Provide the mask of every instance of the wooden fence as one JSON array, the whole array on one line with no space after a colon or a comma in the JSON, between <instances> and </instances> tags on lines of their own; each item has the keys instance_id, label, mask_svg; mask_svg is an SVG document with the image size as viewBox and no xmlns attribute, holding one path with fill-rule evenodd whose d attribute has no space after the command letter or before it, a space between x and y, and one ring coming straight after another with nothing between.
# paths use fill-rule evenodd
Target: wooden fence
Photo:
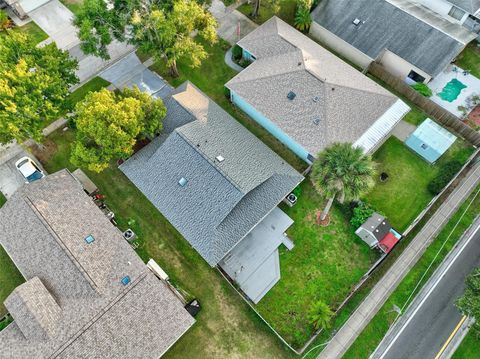
<instances>
[{"instance_id":1,"label":"wooden fence","mask_svg":"<svg viewBox=\"0 0 480 359\"><path fill-rule=\"evenodd\" d=\"M417 92L401 79L391 74L380 64L372 62L368 68L368 72L385 83L404 96L420 108L430 117L436 120L443 125L475 146L480 146L480 133L467 125L454 115L426 97Z\"/></svg>"}]
</instances>

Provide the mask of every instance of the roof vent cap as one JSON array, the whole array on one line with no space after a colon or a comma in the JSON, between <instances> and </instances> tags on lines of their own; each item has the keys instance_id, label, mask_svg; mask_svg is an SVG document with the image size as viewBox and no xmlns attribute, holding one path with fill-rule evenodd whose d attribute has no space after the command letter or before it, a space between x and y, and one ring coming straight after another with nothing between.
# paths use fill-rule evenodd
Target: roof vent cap
<instances>
[{"instance_id":1,"label":"roof vent cap","mask_svg":"<svg viewBox=\"0 0 480 359\"><path fill-rule=\"evenodd\" d=\"M361 20L357 18L356 17L353 21L353 23L356 27L357 26L361 24Z\"/></svg>"},{"instance_id":2,"label":"roof vent cap","mask_svg":"<svg viewBox=\"0 0 480 359\"><path fill-rule=\"evenodd\" d=\"M290 100L293 100L296 96L296 94L292 91L291 91L287 94L287 98Z\"/></svg>"},{"instance_id":3,"label":"roof vent cap","mask_svg":"<svg viewBox=\"0 0 480 359\"><path fill-rule=\"evenodd\" d=\"M319 96L314 96L313 98L313 102L315 102L315 103L319 101L320 100Z\"/></svg>"},{"instance_id":4,"label":"roof vent cap","mask_svg":"<svg viewBox=\"0 0 480 359\"><path fill-rule=\"evenodd\" d=\"M185 187L188 182L189 181L185 178L183 177L178 181L180 182L178 182L180 186Z\"/></svg>"},{"instance_id":5,"label":"roof vent cap","mask_svg":"<svg viewBox=\"0 0 480 359\"><path fill-rule=\"evenodd\" d=\"M313 122L315 125L319 125L320 121L320 118L315 118L314 117Z\"/></svg>"},{"instance_id":6,"label":"roof vent cap","mask_svg":"<svg viewBox=\"0 0 480 359\"><path fill-rule=\"evenodd\" d=\"M222 162L225 160L223 156L220 155L216 157L216 160L221 163Z\"/></svg>"}]
</instances>

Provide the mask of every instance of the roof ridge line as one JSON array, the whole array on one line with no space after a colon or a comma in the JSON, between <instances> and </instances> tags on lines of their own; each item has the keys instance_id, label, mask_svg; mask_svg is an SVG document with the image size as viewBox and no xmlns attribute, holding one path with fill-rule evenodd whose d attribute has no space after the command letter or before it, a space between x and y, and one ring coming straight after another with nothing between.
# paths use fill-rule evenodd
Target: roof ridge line
<instances>
[{"instance_id":1,"label":"roof ridge line","mask_svg":"<svg viewBox=\"0 0 480 359\"><path fill-rule=\"evenodd\" d=\"M66 341L51 354L48 358L56 358L60 355L80 337L89 328L93 325L105 315L115 305L133 289L140 283L145 279L148 274L149 269L147 267L139 276L139 277L134 280L122 291L110 301L102 308L84 325Z\"/></svg>"},{"instance_id":2,"label":"roof ridge line","mask_svg":"<svg viewBox=\"0 0 480 359\"><path fill-rule=\"evenodd\" d=\"M211 166L225 178L240 192L244 195L246 194L242 188L229 176L213 161L198 147L191 142L186 135L185 135L176 129L175 128L175 132L191 147L205 159Z\"/></svg>"},{"instance_id":3,"label":"roof ridge line","mask_svg":"<svg viewBox=\"0 0 480 359\"><path fill-rule=\"evenodd\" d=\"M95 282L84 268L77 258L73 254L67 246L56 232L49 224L45 218L35 205L31 199L25 194L24 200L40 221L45 228L55 240L59 246L60 246L67 256L84 277L95 292L100 293L98 285Z\"/></svg>"},{"instance_id":4,"label":"roof ridge line","mask_svg":"<svg viewBox=\"0 0 480 359\"><path fill-rule=\"evenodd\" d=\"M371 94L388 98L395 98L399 99L398 96L395 95L388 92L387 94L383 94L374 92L372 91L361 89L354 87L346 86L338 84L335 84L327 81L324 83L331 85L335 85L335 87L354 90L359 92L364 93ZM374 80L369 79L372 81Z\"/></svg>"}]
</instances>

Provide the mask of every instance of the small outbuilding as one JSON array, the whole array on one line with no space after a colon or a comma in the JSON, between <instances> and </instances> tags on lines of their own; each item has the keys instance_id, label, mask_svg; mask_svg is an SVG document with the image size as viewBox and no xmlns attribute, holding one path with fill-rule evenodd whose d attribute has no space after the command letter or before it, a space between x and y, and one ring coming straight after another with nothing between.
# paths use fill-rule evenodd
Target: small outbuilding
<instances>
[{"instance_id":1,"label":"small outbuilding","mask_svg":"<svg viewBox=\"0 0 480 359\"><path fill-rule=\"evenodd\" d=\"M372 248L378 248L385 253L390 252L400 239L401 235L394 230L391 225L385 217L375 212L372 216L367 219L367 221L358 228L355 233L366 243Z\"/></svg>"},{"instance_id":2,"label":"small outbuilding","mask_svg":"<svg viewBox=\"0 0 480 359\"><path fill-rule=\"evenodd\" d=\"M450 147L456 141L456 136L432 120L430 119L426 119L407 139L405 142L406 145L421 156L428 162L433 163L441 157Z\"/></svg>"}]
</instances>

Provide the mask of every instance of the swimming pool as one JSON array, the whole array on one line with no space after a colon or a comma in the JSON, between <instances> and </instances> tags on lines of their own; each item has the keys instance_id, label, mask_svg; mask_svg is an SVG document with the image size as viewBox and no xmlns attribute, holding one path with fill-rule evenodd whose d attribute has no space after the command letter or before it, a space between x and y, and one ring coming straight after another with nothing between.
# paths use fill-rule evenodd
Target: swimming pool
<instances>
[{"instance_id":1,"label":"swimming pool","mask_svg":"<svg viewBox=\"0 0 480 359\"><path fill-rule=\"evenodd\" d=\"M463 83L456 79L452 79L451 81L447 83L440 93L438 95L441 99L445 101L452 102L457 99L457 98L462 90L467 87L467 86L463 84Z\"/></svg>"}]
</instances>

